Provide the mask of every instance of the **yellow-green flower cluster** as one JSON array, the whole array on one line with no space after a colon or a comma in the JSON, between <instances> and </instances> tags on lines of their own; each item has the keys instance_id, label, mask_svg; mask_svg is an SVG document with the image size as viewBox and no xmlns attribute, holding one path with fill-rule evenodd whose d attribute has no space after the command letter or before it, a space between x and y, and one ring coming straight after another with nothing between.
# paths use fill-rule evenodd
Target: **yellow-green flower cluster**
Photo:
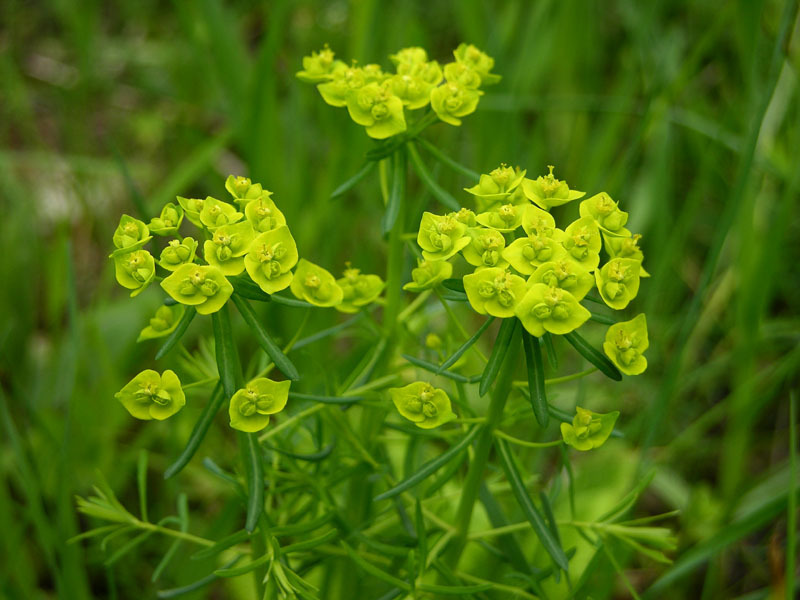
<instances>
[{"instance_id":1,"label":"yellow-green flower cluster","mask_svg":"<svg viewBox=\"0 0 800 600\"><path fill-rule=\"evenodd\" d=\"M456 418L453 413L449 397L444 390L436 388L425 382L415 382L400 388L389 388L388 393L398 411L402 416L411 421L418 427L425 429L431 429L448 422Z\"/></svg>"},{"instance_id":2,"label":"yellow-green flower cluster","mask_svg":"<svg viewBox=\"0 0 800 600\"><path fill-rule=\"evenodd\" d=\"M353 121L365 127L369 137L383 139L405 132L408 126L407 112L421 109L429 104L439 119L453 125L460 125L462 117L474 112L482 94L480 87L497 83L501 77L490 72L495 61L473 45L462 44L453 52L455 60L442 66L436 60L430 60L425 49L418 47L405 48L389 57L394 66L394 72L385 72L377 63L359 66L354 63L350 65L334 58L334 54L327 45L321 50L303 59L303 68L296 76L304 82L316 84L324 101L331 106L346 107Z\"/></svg>"},{"instance_id":3,"label":"yellow-green flower cluster","mask_svg":"<svg viewBox=\"0 0 800 600\"><path fill-rule=\"evenodd\" d=\"M552 165L546 174L530 180L524 170L503 164L487 174L482 174L475 185L465 189L475 200L478 215L468 209L441 215L423 212L417 238L424 260L412 273L412 280L404 289L417 292L434 287L452 274L454 258L460 253L473 272L463 276L463 285L469 302L478 313L503 318L517 317L531 335L566 334L586 323L592 313L580 303L596 285L601 299L614 310L624 309L637 294L641 277L648 276L642 267L643 254L638 244L641 237L626 230L627 214L604 192L582 201L579 208L580 217L562 229L558 227L551 209L582 198L585 193L571 189L565 181L556 179ZM640 353L646 348L646 330L643 320L637 326L636 342L627 346L621 330L614 329L614 340L606 343L606 351L616 364L627 361L621 370L629 375L641 372L646 362Z\"/></svg>"}]
</instances>

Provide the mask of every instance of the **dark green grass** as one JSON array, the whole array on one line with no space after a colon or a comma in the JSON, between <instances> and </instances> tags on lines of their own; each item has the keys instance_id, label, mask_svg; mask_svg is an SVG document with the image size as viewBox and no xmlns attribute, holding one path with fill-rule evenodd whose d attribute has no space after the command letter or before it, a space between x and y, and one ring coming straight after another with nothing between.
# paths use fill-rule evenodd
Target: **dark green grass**
<instances>
[{"instance_id":1,"label":"dark green grass","mask_svg":"<svg viewBox=\"0 0 800 600\"><path fill-rule=\"evenodd\" d=\"M797 536L786 529L790 495L789 390L798 384L800 221L798 216L800 123L796 2L475 2L222 2L218 0L115 3L9 0L0 6L0 406L3 424L0 499L0 596L15 598L137 598L160 560L160 543L150 539L108 570L98 544L66 544L66 540L90 525L75 514L73 496L85 495L101 470L127 507L137 506L136 463L142 447L150 453L149 509L154 519L173 513L179 492L187 492L196 533L218 539L238 525L238 505L223 483L208 476L197 459L177 478L164 482L159 475L179 453L200 410L201 397L190 395L184 418L158 424L133 422L112 396L139 369L152 367L157 344L132 342L160 298L154 291L132 301L115 285L107 250L120 211L145 217L176 195L223 195L222 178L230 172L245 173L274 192L305 255L338 273L347 259L367 271L384 269L377 169L351 191L331 202L330 192L359 169L372 143L344 112L325 106L314 89L295 80L302 56L328 42L342 58L388 64L387 55L403 46L423 45L442 62L460 41L474 42L493 55L502 78L459 129L435 124L425 136L473 171L485 172L503 162L526 166L534 176L551 164L574 188L607 192L634 216L631 228L642 233L648 272L634 310L647 312L651 342L648 373L620 384L567 387L569 395L594 398L598 407L621 410L627 455L641 472L654 465L658 472L637 516L677 509L680 549L671 568L617 552L621 566L640 592L655 584L650 597L722 598L783 593L791 571L782 564ZM221 419L211 430L200 453L229 468L236 459L235 440ZM183 585L207 575L210 563L179 556L162 575L163 588ZM433 161L419 148L437 184L457 198L470 181ZM614 566L603 559L591 582L594 598L626 596L608 575ZM299 325L303 313L284 307L274 333L285 344ZM329 346L322 342L299 350L309 364L327 365ZM313 315L306 331L312 333L341 321L335 314ZM422 206L437 204L414 177L407 192ZM363 354L372 332L360 324L348 339ZM191 349L211 327L197 323L186 342ZM225 588L225 597L250 597L244 584ZM159 366L181 364L175 351Z\"/></svg>"}]
</instances>

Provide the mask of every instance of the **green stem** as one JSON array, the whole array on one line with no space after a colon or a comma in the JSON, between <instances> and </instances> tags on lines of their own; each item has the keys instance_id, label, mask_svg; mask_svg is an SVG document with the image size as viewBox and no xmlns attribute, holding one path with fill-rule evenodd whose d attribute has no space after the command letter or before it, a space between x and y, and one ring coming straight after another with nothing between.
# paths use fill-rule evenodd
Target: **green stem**
<instances>
[{"instance_id":1,"label":"green stem","mask_svg":"<svg viewBox=\"0 0 800 600\"><path fill-rule=\"evenodd\" d=\"M456 568L468 540L469 528L474 507L477 500L492 446L495 429L501 420L506 402L512 387L513 377L520 351L514 349L520 344L519 328L517 328L511 338L512 351L508 353L496 380L489 406L485 424L476 442L474 458L470 464L466 480L462 489L461 497L455 520L455 536L444 558L447 565L452 569Z\"/></svg>"}]
</instances>

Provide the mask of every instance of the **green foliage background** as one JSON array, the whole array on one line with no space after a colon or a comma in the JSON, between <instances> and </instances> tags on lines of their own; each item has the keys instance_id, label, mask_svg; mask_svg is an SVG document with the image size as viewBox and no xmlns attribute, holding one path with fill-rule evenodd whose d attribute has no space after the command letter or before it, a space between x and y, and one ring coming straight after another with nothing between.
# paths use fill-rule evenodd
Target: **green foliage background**
<instances>
[{"instance_id":1,"label":"green foliage background","mask_svg":"<svg viewBox=\"0 0 800 600\"><path fill-rule=\"evenodd\" d=\"M224 195L223 179L229 172L246 174L273 191L302 249L337 273L347 259L367 271L384 268L379 227L382 205L374 175L341 200L328 201L329 192L358 169L373 142L341 111L326 106L314 89L293 79L302 57L328 41L340 58L387 64L389 52L419 44L443 62L460 41L472 42L493 56L502 78L459 129L437 124L426 135L463 164L483 173L503 162L522 165L536 176L550 163L576 189L609 192L632 216L631 228L642 233L649 279L636 302L650 323L649 371L618 385L577 386L574 393L599 397L598 406L620 410L625 440L583 459L587 503L626 490L645 464L658 467L656 479L637 510L642 515L676 509L680 548L672 568L628 558L623 567L640 590L659 580L650 597L761 598L782 596L787 545L786 510L789 493L789 394L800 369L798 166L799 137L797 3L766 0L732 2L424 1L192 1L7 0L0 5L0 400L3 434L0 452L0 596L11 598L153 597L149 579L161 543L145 544L109 569L96 543L67 545L66 539L89 526L74 513L74 494L86 494L100 469L126 504L136 506L135 464L140 448L149 449L152 472L158 474L181 449L194 421L190 398L183 418L161 423L135 423L112 396L134 373L153 366L154 346L133 342L160 298L156 292L131 301L115 283L108 249L120 212L150 216L176 195ZM151 513L170 514L179 491L188 492L195 530L211 537L225 534L240 516L239 507L196 461L177 481L150 477ZM221 418L200 452L224 463L236 459L235 439ZM591 582L593 598L627 597L609 566ZM180 558L165 579L177 585L205 575L206 565ZM194 596L248 598L250 579L245 579ZM471 183L432 164L437 181L454 195ZM343 358L308 349L303 360L344 368ZM289 312L275 325L285 340L292 336L297 316ZM313 317L309 332L342 320L332 311ZM410 193L422 205L434 202L412 177Z\"/></svg>"}]
</instances>

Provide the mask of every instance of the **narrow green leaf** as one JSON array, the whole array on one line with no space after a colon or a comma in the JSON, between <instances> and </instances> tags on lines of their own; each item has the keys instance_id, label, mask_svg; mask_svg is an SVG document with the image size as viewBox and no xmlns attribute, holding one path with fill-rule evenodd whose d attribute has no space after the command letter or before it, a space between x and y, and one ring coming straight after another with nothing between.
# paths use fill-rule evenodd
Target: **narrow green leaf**
<instances>
[{"instance_id":1,"label":"narrow green leaf","mask_svg":"<svg viewBox=\"0 0 800 600\"><path fill-rule=\"evenodd\" d=\"M225 550L237 544L242 543L250 539L251 534L245 530L240 530L218 541L212 546L203 549L193 554L191 558L195 560L203 560L210 558L219 554Z\"/></svg>"},{"instance_id":2,"label":"narrow green leaf","mask_svg":"<svg viewBox=\"0 0 800 600\"><path fill-rule=\"evenodd\" d=\"M213 574L218 577L223 578L227 578L236 577L248 573L269 562L273 558L268 554L263 554L263 555L254 560L253 560L242 566L230 568L222 568L214 571Z\"/></svg>"},{"instance_id":3,"label":"narrow green leaf","mask_svg":"<svg viewBox=\"0 0 800 600\"><path fill-rule=\"evenodd\" d=\"M421 158L413 142L408 142L406 146L412 166L422 182L428 189L434 197L451 210L456 211L460 210L461 206L455 198L448 192L438 185L431 175Z\"/></svg>"},{"instance_id":4,"label":"narrow green leaf","mask_svg":"<svg viewBox=\"0 0 800 600\"><path fill-rule=\"evenodd\" d=\"M157 594L158 598L163 599L168 599L178 597L193 592L218 579L218 576L212 573L192 583L182 587L159 591ZM242 558L240 554L226 563L221 569L222 570L228 569L237 563Z\"/></svg>"},{"instance_id":5,"label":"narrow green leaf","mask_svg":"<svg viewBox=\"0 0 800 600\"><path fill-rule=\"evenodd\" d=\"M162 573L174 556L182 542L181 538L176 538L172 543L154 570L151 578L151 582L156 582ZM180 524L179 522L180 531L187 532L189 528L189 521L188 500L185 492L178 495L177 505Z\"/></svg>"},{"instance_id":6,"label":"narrow green leaf","mask_svg":"<svg viewBox=\"0 0 800 600\"><path fill-rule=\"evenodd\" d=\"M503 319L488 362L484 369L480 384L479 391L481 396L486 394L494 381L507 354L513 335L518 323L518 319L514 318Z\"/></svg>"},{"instance_id":7,"label":"narrow green leaf","mask_svg":"<svg viewBox=\"0 0 800 600\"><path fill-rule=\"evenodd\" d=\"M394 154L407 140L402 136L397 136L397 137L378 144L375 148L366 152L365 156L368 160L377 162Z\"/></svg>"},{"instance_id":8,"label":"narrow green leaf","mask_svg":"<svg viewBox=\"0 0 800 600\"><path fill-rule=\"evenodd\" d=\"M408 583L389 574L368 562L346 544L342 541L342 545L352 560L367 573L383 581L401 589L407 592L411 592L411 587Z\"/></svg>"},{"instance_id":9,"label":"narrow green leaf","mask_svg":"<svg viewBox=\"0 0 800 600\"><path fill-rule=\"evenodd\" d=\"M283 296L276 294L270 296L272 303L301 308L315 308L315 306L305 301Z\"/></svg>"},{"instance_id":10,"label":"narrow green leaf","mask_svg":"<svg viewBox=\"0 0 800 600\"><path fill-rule=\"evenodd\" d=\"M549 422L548 403L546 398L544 370L543 365L539 338L533 336L523 329L522 338L526 361L529 386L529 396L535 417L541 427L546 428Z\"/></svg>"},{"instance_id":11,"label":"narrow green leaf","mask_svg":"<svg viewBox=\"0 0 800 600\"><path fill-rule=\"evenodd\" d=\"M333 512L328 512L307 522L290 525L279 526L270 528L270 533L274 536L294 536L316 530L331 521L335 516Z\"/></svg>"},{"instance_id":12,"label":"narrow green leaf","mask_svg":"<svg viewBox=\"0 0 800 600\"><path fill-rule=\"evenodd\" d=\"M635 503L641 494L648 486L655 476L656 472L656 468L651 468L643 476L639 477L638 481L634 488L629 492L613 507L601 516L595 520L598 522L610 522L624 515Z\"/></svg>"},{"instance_id":13,"label":"narrow green leaf","mask_svg":"<svg viewBox=\"0 0 800 600\"><path fill-rule=\"evenodd\" d=\"M420 584L416 586L416 589L423 592L442 595L449 595L458 596L479 593L490 589L494 586L490 583L484 583L486 584L481 584L462 586L444 586L432 584Z\"/></svg>"},{"instance_id":14,"label":"narrow green leaf","mask_svg":"<svg viewBox=\"0 0 800 600\"><path fill-rule=\"evenodd\" d=\"M466 294L462 279L458 278L449 278L442 281L442 286L446 289L456 292Z\"/></svg>"},{"instance_id":15,"label":"narrow green leaf","mask_svg":"<svg viewBox=\"0 0 800 600\"><path fill-rule=\"evenodd\" d=\"M212 326L215 340L216 360L223 389L226 398L230 399L238 389L241 377L240 372L241 367L238 359L238 355L233 336L229 310L226 303L219 311L212 313Z\"/></svg>"},{"instance_id":16,"label":"narrow green leaf","mask_svg":"<svg viewBox=\"0 0 800 600\"><path fill-rule=\"evenodd\" d=\"M403 148L398 148L392 157L392 176L390 192L382 223L382 229L385 234L392 230L400 212L401 206L405 201L405 189L407 173L407 164L406 153Z\"/></svg>"},{"instance_id":17,"label":"narrow green leaf","mask_svg":"<svg viewBox=\"0 0 800 600\"><path fill-rule=\"evenodd\" d=\"M332 529L319 536L280 548L283 554L289 554L295 552L300 552L312 549L323 544L330 542L339 536L339 531L335 529Z\"/></svg>"},{"instance_id":18,"label":"narrow green leaf","mask_svg":"<svg viewBox=\"0 0 800 600\"><path fill-rule=\"evenodd\" d=\"M172 333L168 335L164 343L155 355L155 360L159 360L165 356L180 340L188 328L197 313L195 308L192 306L186 306L183 316L177 327Z\"/></svg>"},{"instance_id":19,"label":"narrow green leaf","mask_svg":"<svg viewBox=\"0 0 800 600\"><path fill-rule=\"evenodd\" d=\"M417 538L417 546L419 554L419 560L423 570L427 562L428 548L427 533L425 525L421 502L419 498L417 498L415 504L415 526Z\"/></svg>"},{"instance_id":20,"label":"narrow green leaf","mask_svg":"<svg viewBox=\"0 0 800 600\"><path fill-rule=\"evenodd\" d=\"M155 533L153 530L143 532L131 539L110 556L104 563L106 567L111 566Z\"/></svg>"},{"instance_id":21,"label":"narrow green leaf","mask_svg":"<svg viewBox=\"0 0 800 600\"><path fill-rule=\"evenodd\" d=\"M540 490L539 497L547 524L555 539L559 546L561 546L561 542L560 535L554 513L549 498L546 493Z\"/></svg>"},{"instance_id":22,"label":"narrow green leaf","mask_svg":"<svg viewBox=\"0 0 800 600\"><path fill-rule=\"evenodd\" d=\"M506 533L498 536L496 541L501 550L504 554L507 561L518 571L528 574L534 572L533 567L529 565L521 548L512 533ZM510 524L499 503L492 494L485 482L482 482L479 493L479 498L493 527L497 528L506 526Z\"/></svg>"},{"instance_id":23,"label":"narrow green leaf","mask_svg":"<svg viewBox=\"0 0 800 600\"><path fill-rule=\"evenodd\" d=\"M148 455L146 450L142 449L139 453L137 464L137 479L139 499L141 520L145 522L148 522L147 503L147 477Z\"/></svg>"},{"instance_id":24,"label":"narrow green leaf","mask_svg":"<svg viewBox=\"0 0 800 600\"><path fill-rule=\"evenodd\" d=\"M523 480L517 468L507 442L501 438L497 438L496 443L501 462L515 496L527 519L531 524L538 538L556 566L568 573L568 560L558 541L548 528L539 512L533 503L524 485Z\"/></svg>"},{"instance_id":25,"label":"narrow green leaf","mask_svg":"<svg viewBox=\"0 0 800 600\"><path fill-rule=\"evenodd\" d=\"M462 346L457 349L455 353L448 358L439 368L436 373L440 374L458 361L464 353L476 343L487 329L494 321L496 317L490 316L481 326Z\"/></svg>"},{"instance_id":26,"label":"narrow green leaf","mask_svg":"<svg viewBox=\"0 0 800 600\"><path fill-rule=\"evenodd\" d=\"M232 299L239 312L254 334L259 344L274 363L277 368L288 378L295 381L299 380L300 376L295 366L281 350L271 337L259 320L257 315L247 300L237 295L233 295Z\"/></svg>"},{"instance_id":27,"label":"narrow green leaf","mask_svg":"<svg viewBox=\"0 0 800 600\"><path fill-rule=\"evenodd\" d=\"M377 164L377 161L368 161L351 177L338 186L330 195L330 199L334 199L346 193L366 177Z\"/></svg>"},{"instance_id":28,"label":"narrow green leaf","mask_svg":"<svg viewBox=\"0 0 800 600\"><path fill-rule=\"evenodd\" d=\"M178 457L164 472L164 478L168 479L180 472L190 461L200 446L210 426L225 400L221 381L217 383L209 400L194 427L185 447Z\"/></svg>"},{"instance_id":29,"label":"narrow green leaf","mask_svg":"<svg viewBox=\"0 0 800 600\"><path fill-rule=\"evenodd\" d=\"M462 165L446 155L433 144L422 138L416 138L416 142L444 165L456 172L464 176L475 183L479 182L480 174Z\"/></svg>"},{"instance_id":30,"label":"narrow green leaf","mask_svg":"<svg viewBox=\"0 0 800 600\"><path fill-rule=\"evenodd\" d=\"M468 298L466 293L454 291L449 289L445 289L441 291L441 297L445 300L457 302L468 302Z\"/></svg>"},{"instance_id":31,"label":"narrow green leaf","mask_svg":"<svg viewBox=\"0 0 800 600\"><path fill-rule=\"evenodd\" d=\"M412 364L418 367L435 374L440 375L461 383L469 383L470 379L467 377L460 374L445 370L440 372L440 368L439 365L406 354L402 354L402 357Z\"/></svg>"},{"instance_id":32,"label":"narrow green leaf","mask_svg":"<svg viewBox=\"0 0 800 600\"><path fill-rule=\"evenodd\" d=\"M264 507L264 485L260 453L260 448L258 442L258 434L254 433L241 434L246 437L246 465L248 492L247 510L245 530L253 532L256 528Z\"/></svg>"},{"instance_id":33,"label":"narrow green leaf","mask_svg":"<svg viewBox=\"0 0 800 600\"><path fill-rule=\"evenodd\" d=\"M591 313L590 320L603 324L608 325L612 325L617 323L617 321L611 317L590 310L589 312Z\"/></svg>"},{"instance_id":34,"label":"narrow green leaf","mask_svg":"<svg viewBox=\"0 0 800 600\"><path fill-rule=\"evenodd\" d=\"M392 488L380 494L373 499L375 502L393 497L413 487L425 479L444 465L459 456L475 438L481 429L479 426L475 426L455 445L442 454L420 466L415 473Z\"/></svg>"},{"instance_id":35,"label":"narrow green leaf","mask_svg":"<svg viewBox=\"0 0 800 600\"><path fill-rule=\"evenodd\" d=\"M604 374L608 377L616 381L622 381L622 375L615 365L603 354L592 346L575 330L563 336L580 354L600 370Z\"/></svg>"},{"instance_id":36,"label":"narrow green leaf","mask_svg":"<svg viewBox=\"0 0 800 600\"><path fill-rule=\"evenodd\" d=\"M555 351L553 340L553 335L546 331L542 338L545 346L547 358L550 365L552 369L557 371L559 366L558 357Z\"/></svg>"},{"instance_id":37,"label":"narrow green leaf","mask_svg":"<svg viewBox=\"0 0 800 600\"><path fill-rule=\"evenodd\" d=\"M280 448L266 444L263 445L268 449L301 461L312 462L319 462L330 456L336 444L331 443L319 451L311 454L302 454L296 453Z\"/></svg>"},{"instance_id":38,"label":"narrow green leaf","mask_svg":"<svg viewBox=\"0 0 800 600\"><path fill-rule=\"evenodd\" d=\"M272 296L263 291L259 286L248 277L243 274L238 276L228 277L228 280L234 288L234 294L246 299L263 302L271 302Z\"/></svg>"},{"instance_id":39,"label":"narrow green leaf","mask_svg":"<svg viewBox=\"0 0 800 600\"><path fill-rule=\"evenodd\" d=\"M352 404L363 400L365 398L358 396L328 396L308 394L299 393L289 391L289 399L301 400L305 400L322 403L331 404Z\"/></svg>"}]
</instances>

